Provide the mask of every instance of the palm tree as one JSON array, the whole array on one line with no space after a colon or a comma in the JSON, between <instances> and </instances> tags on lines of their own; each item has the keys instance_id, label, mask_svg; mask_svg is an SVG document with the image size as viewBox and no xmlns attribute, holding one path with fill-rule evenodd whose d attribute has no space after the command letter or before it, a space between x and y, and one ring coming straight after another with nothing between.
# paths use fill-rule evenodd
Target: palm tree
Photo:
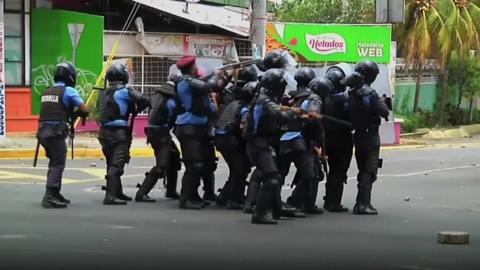
<instances>
[{"instance_id":1,"label":"palm tree","mask_svg":"<svg viewBox=\"0 0 480 270\"><path fill-rule=\"evenodd\" d=\"M443 26L439 31L437 36L439 41L439 58L441 65L441 86L440 107L438 108L439 116L439 124L445 124L445 108L448 98L448 84L449 70L447 68L453 52L458 53L461 62L465 63L471 49L480 49L480 12L479 1L461 0L439 0L437 6L443 20Z\"/></svg>"},{"instance_id":2,"label":"palm tree","mask_svg":"<svg viewBox=\"0 0 480 270\"><path fill-rule=\"evenodd\" d=\"M438 48L437 40L435 35L444 25L435 0L409 0L406 5L406 18L405 23L398 26L397 31L398 40L402 41L402 49L405 56L407 72L412 65L416 76L416 82L414 106L414 112L418 111L421 85L421 77L424 65L426 60L434 56L433 52L434 48Z\"/></svg>"}]
</instances>

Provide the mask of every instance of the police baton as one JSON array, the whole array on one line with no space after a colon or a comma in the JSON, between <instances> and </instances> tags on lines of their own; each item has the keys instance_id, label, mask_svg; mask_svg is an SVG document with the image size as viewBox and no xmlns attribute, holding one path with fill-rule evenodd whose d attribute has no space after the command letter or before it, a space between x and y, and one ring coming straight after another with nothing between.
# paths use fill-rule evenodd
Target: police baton
<instances>
[{"instance_id":1,"label":"police baton","mask_svg":"<svg viewBox=\"0 0 480 270\"><path fill-rule=\"evenodd\" d=\"M40 143L38 139L37 140L37 141L35 153L33 163L33 167L36 167L37 165L38 157L39 153Z\"/></svg>"}]
</instances>

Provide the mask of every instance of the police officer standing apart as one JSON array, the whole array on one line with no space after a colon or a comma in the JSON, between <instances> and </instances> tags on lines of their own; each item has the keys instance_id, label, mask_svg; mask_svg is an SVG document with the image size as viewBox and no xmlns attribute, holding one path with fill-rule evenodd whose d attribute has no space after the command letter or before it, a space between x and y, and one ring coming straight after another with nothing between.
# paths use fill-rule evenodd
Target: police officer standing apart
<instances>
[{"instance_id":1,"label":"police officer standing apart","mask_svg":"<svg viewBox=\"0 0 480 270\"><path fill-rule=\"evenodd\" d=\"M39 119L39 126L37 134L37 138L39 142L44 148L49 161L47 176L46 191L41 203L44 208L66 208L70 201L62 196L60 192L62 183L62 176L66 163L67 149L66 140L69 130L68 123L72 123L71 119L75 114L83 118L88 116L89 111L80 95L74 87L76 83L76 69L72 64L64 62L58 64L55 69L54 79L55 85L46 90L42 95L41 100L41 109ZM74 112L75 107L78 107L77 112Z\"/></svg>"},{"instance_id":2,"label":"police officer standing apart","mask_svg":"<svg viewBox=\"0 0 480 270\"><path fill-rule=\"evenodd\" d=\"M301 122L297 115L293 110L283 111L279 103L281 98L284 94L287 83L285 80L285 71L281 69L270 69L262 77L260 84L263 89L259 96L255 99L254 103L248 113L246 125L247 141L247 152L251 161L261 175L260 179L262 184L257 197L255 209L252 216L252 223L257 224L276 224L277 222L270 217L267 212L269 209L273 209L274 218L279 218L282 206L281 203L281 187L282 177L278 168L275 152L272 146L277 145L280 137L279 126L286 126L295 125Z\"/></svg>"},{"instance_id":3,"label":"police officer standing apart","mask_svg":"<svg viewBox=\"0 0 480 270\"><path fill-rule=\"evenodd\" d=\"M217 204L221 206L225 205L230 209L239 210L243 209L244 203L244 198L246 180L251 170L251 164L246 151L246 144L242 136L241 123L242 119L246 117L250 103L256 92L257 86L257 82L249 82L242 88L237 87L233 88L232 96L234 100L230 102L222 112L216 124L215 135L215 143L218 150L224 158L229 168L229 174L228 179L223 188L217 200Z\"/></svg>"},{"instance_id":4,"label":"police officer standing apart","mask_svg":"<svg viewBox=\"0 0 480 270\"><path fill-rule=\"evenodd\" d=\"M165 198L178 199L179 195L176 191L178 172L181 169L180 154L169 132L173 127L176 119L175 84L171 79L159 87L151 98L151 105L148 115L148 126L144 129L147 136L147 141L153 148L156 160L156 165L150 171L145 174L146 176L135 197L135 202L155 202L155 199L149 197L148 194L155 185L159 178L166 178L166 189Z\"/></svg>"},{"instance_id":5,"label":"police officer standing apart","mask_svg":"<svg viewBox=\"0 0 480 270\"><path fill-rule=\"evenodd\" d=\"M350 108L352 125L354 129L355 156L359 172L357 176L358 186L358 191L353 213L357 215L377 215L377 210L371 205L371 194L372 186L377 178L377 173L379 166L379 156L380 146L379 127L381 123L381 117L387 119L389 114L389 110L384 97L379 97L378 93L371 87L379 72L378 66L375 62L366 60L361 62L356 65L354 73L344 81L348 86L352 87L349 93ZM357 78L362 80L355 80ZM354 81L355 83L348 82Z\"/></svg>"},{"instance_id":6,"label":"police officer standing apart","mask_svg":"<svg viewBox=\"0 0 480 270\"><path fill-rule=\"evenodd\" d=\"M98 107L100 111L100 121L101 125L98 138L102 147L102 151L106 158L107 168L106 181L107 179L106 193L103 204L108 205L124 205L132 199L125 195L122 188L121 177L124 172L124 165L128 163L130 158L129 154L132 138L133 126L128 122L129 118L146 109L149 105L149 99L136 90L127 86L129 79L128 71L125 65L119 64L113 64L107 70L106 77L109 87L105 90L101 92L98 102Z\"/></svg>"},{"instance_id":7,"label":"police officer standing apart","mask_svg":"<svg viewBox=\"0 0 480 270\"><path fill-rule=\"evenodd\" d=\"M198 193L198 188L202 177L208 181L213 181L213 176L208 163L211 155L210 140L208 136L209 116L218 110L210 95L212 91L220 84L219 73L210 77L207 82L197 79L197 73L196 58L193 56L185 56L178 60L176 65L183 74L179 79L176 87L177 93L178 115L176 121L175 134L180 142L182 157L186 168L182 180L182 188L179 203L179 207L185 209L200 209L206 205ZM208 186L205 190L211 192L212 186Z\"/></svg>"},{"instance_id":8,"label":"police officer standing apart","mask_svg":"<svg viewBox=\"0 0 480 270\"><path fill-rule=\"evenodd\" d=\"M348 178L347 173L351 162L353 151L353 139L351 127L339 125L326 119L324 124L326 135L326 150L328 154L329 173L327 174L326 193L324 199L324 209L330 212L345 212L349 210L342 205L343 190ZM350 113L348 109L348 96L346 92L346 87L341 82L345 77L345 72L341 67L333 66L326 72L326 77L333 85L332 90L323 97L324 101L324 114L332 117L350 122Z\"/></svg>"}]
</instances>

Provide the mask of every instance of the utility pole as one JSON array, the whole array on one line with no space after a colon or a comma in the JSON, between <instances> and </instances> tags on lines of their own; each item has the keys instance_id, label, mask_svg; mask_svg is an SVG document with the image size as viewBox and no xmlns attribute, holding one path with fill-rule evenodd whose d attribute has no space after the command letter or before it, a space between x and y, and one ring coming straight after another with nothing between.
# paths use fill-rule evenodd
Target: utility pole
<instances>
[{"instance_id":1,"label":"utility pole","mask_svg":"<svg viewBox=\"0 0 480 270\"><path fill-rule=\"evenodd\" d=\"M267 0L251 0L252 13L251 16L251 25L250 36L252 44L252 58L255 59L262 58L265 50L266 38L267 9Z\"/></svg>"}]
</instances>

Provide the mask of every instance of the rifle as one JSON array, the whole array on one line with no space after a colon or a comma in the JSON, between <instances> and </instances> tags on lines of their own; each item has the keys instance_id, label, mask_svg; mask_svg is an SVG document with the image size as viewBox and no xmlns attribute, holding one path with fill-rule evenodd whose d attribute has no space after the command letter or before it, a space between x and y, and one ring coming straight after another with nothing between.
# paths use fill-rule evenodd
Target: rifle
<instances>
[{"instance_id":1,"label":"rifle","mask_svg":"<svg viewBox=\"0 0 480 270\"><path fill-rule=\"evenodd\" d=\"M228 70L241 68L246 66L255 65L261 61L261 59L254 59L252 60L251 60L235 63L225 65L219 68L219 70L227 71Z\"/></svg>"},{"instance_id":2,"label":"rifle","mask_svg":"<svg viewBox=\"0 0 480 270\"><path fill-rule=\"evenodd\" d=\"M347 121L333 117L324 114L318 113L312 113L314 112L306 113L298 109L287 106L285 106L281 105L281 110L284 111L292 110L293 111L300 116L314 120L318 120L323 119L334 122L334 123L351 128L351 123Z\"/></svg>"}]
</instances>

